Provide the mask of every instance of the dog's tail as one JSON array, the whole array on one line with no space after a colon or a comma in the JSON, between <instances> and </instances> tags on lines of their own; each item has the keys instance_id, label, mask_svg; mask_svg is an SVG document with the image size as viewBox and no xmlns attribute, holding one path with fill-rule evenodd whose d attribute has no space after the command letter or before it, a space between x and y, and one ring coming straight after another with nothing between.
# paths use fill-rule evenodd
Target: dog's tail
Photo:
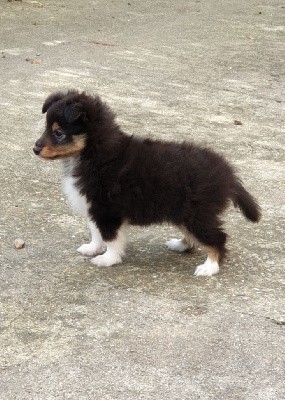
<instances>
[{"instance_id":1,"label":"dog's tail","mask_svg":"<svg viewBox=\"0 0 285 400\"><path fill-rule=\"evenodd\" d=\"M234 190L232 198L235 207L239 207L245 217L249 220L253 222L257 222L260 220L261 216L261 211L259 206L257 202L246 190L243 186L241 182L237 179L235 183Z\"/></svg>"}]
</instances>

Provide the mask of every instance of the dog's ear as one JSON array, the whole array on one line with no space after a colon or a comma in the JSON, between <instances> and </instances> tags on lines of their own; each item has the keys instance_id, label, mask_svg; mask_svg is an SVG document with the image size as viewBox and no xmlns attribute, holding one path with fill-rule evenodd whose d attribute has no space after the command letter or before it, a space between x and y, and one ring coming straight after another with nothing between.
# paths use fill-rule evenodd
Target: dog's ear
<instances>
[{"instance_id":1,"label":"dog's ear","mask_svg":"<svg viewBox=\"0 0 285 400\"><path fill-rule=\"evenodd\" d=\"M53 103L58 101L65 97L65 94L61 92L57 92L48 96L43 105L42 109L42 113L46 113L47 111Z\"/></svg>"},{"instance_id":2,"label":"dog's ear","mask_svg":"<svg viewBox=\"0 0 285 400\"><path fill-rule=\"evenodd\" d=\"M86 112L84 109L83 105L80 103L73 103L66 105L66 106L64 110L64 116L66 119L68 123L72 123L80 119L84 122L85 122L88 120Z\"/></svg>"}]
</instances>

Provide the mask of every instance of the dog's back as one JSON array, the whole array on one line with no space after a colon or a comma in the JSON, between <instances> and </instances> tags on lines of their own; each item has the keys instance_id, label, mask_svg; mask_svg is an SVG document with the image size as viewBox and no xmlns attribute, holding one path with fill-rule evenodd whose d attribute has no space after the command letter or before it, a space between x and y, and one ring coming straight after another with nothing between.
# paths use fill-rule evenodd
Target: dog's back
<instances>
[{"instance_id":1,"label":"dog's back","mask_svg":"<svg viewBox=\"0 0 285 400\"><path fill-rule=\"evenodd\" d=\"M142 225L166 221L179 225L186 219L191 219L197 212L202 213L216 215L220 214L232 199L238 206L237 197L237 190L241 185L232 168L223 157L208 149L199 147L188 143L177 143L146 139L139 139L130 137L124 148L116 155L115 159L99 168L100 179L104 189L101 193L102 204L108 204L109 210L113 209L134 224ZM91 182L83 182L87 187L94 186ZM100 165L100 155L94 155ZM98 175L98 165L94 173ZM95 202L99 201L97 192ZM89 175L91 181L94 178Z\"/></svg>"}]
</instances>

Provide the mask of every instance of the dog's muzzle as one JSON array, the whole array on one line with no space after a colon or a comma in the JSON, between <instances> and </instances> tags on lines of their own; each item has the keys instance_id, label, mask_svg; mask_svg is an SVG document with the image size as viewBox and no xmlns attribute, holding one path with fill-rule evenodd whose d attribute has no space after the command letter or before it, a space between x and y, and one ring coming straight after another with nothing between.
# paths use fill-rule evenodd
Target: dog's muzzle
<instances>
[{"instance_id":1,"label":"dog's muzzle","mask_svg":"<svg viewBox=\"0 0 285 400\"><path fill-rule=\"evenodd\" d=\"M37 155L39 155L43 147L40 142L40 140L37 140L35 143L34 147L33 148L34 153Z\"/></svg>"},{"instance_id":2,"label":"dog's muzzle","mask_svg":"<svg viewBox=\"0 0 285 400\"><path fill-rule=\"evenodd\" d=\"M39 155L42 149L42 148L35 146L33 149L33 150L35 154L35 155Z\"/></svg>"}]
</instances>

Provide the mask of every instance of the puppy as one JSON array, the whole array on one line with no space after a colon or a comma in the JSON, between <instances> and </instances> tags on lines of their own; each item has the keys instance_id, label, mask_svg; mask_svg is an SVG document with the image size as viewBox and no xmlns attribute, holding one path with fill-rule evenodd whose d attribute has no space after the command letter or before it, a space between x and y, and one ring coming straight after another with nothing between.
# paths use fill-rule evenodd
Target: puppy
<instances>
[{"instance_id":1,"label":"puppy","mask_svg":"<svg viewBox=\"0 0 285 400\"><path fill-rule=\"evenodd\" d=\"M94 256L91 261L98 266L110 266L121 262L126 243L124 230L127 225L144 225L167 222L179 228L184 235L183 239L172 239L165 244L173 251L184 252L198 242L205 249L207 256L206 262L196 268L195 276L210 276L217 273L226 253L225 245L227 236L222 227L221 214L232 201L250 221L257 222L260 218L260 209L253 197L246 191L233 169L223 157L208 149L189 143L177 143L139 138L125 134L116 123L114 114L98 96L94 97L71 89L66 93L59 92L50 95L43 104L42 112L46 114L46 129L34 146L34 153L43 159L48 160L63 159L64 174L62 187L74 212L86 218L91 232L91 242L78 248L83 255Z\"/></svg>"}]
</instances>

